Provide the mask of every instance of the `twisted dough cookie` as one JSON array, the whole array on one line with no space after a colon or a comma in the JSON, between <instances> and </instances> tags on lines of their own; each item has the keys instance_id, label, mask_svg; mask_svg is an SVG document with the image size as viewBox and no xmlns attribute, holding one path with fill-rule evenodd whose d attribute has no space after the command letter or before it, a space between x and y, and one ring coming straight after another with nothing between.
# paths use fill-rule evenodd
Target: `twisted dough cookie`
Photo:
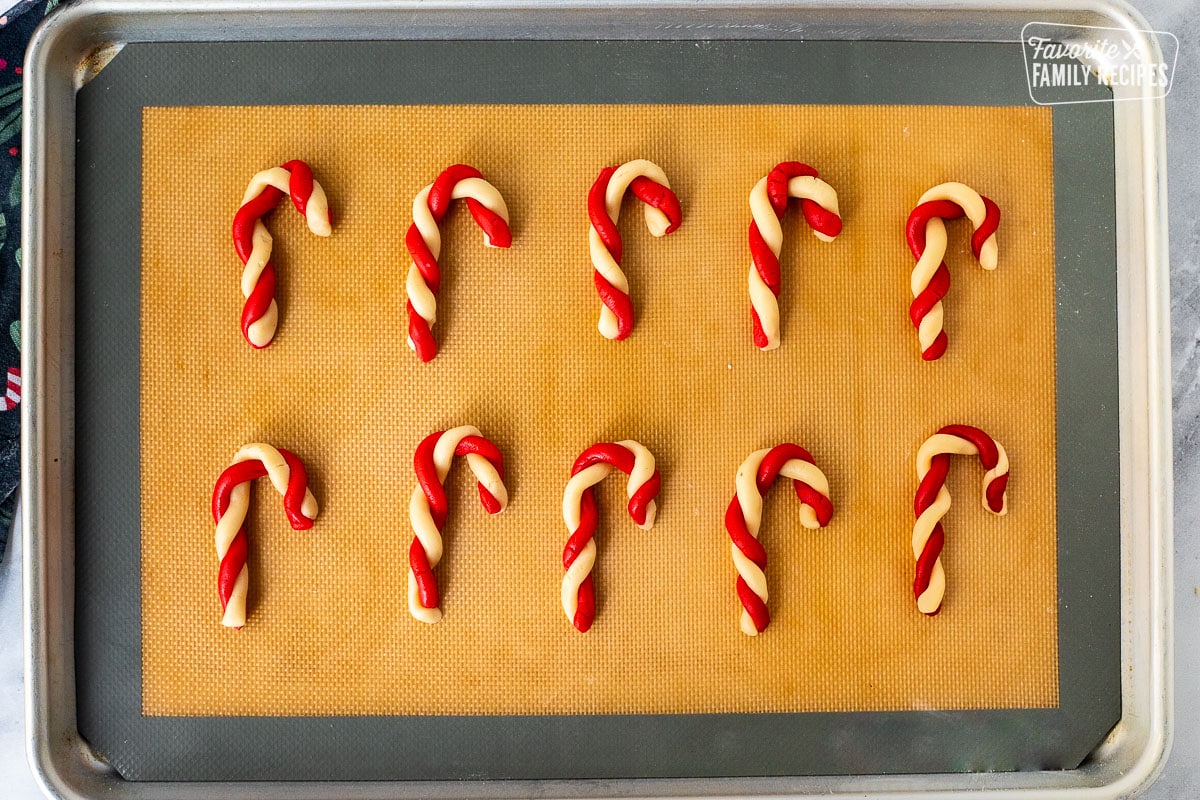
<instances>
[{"instance_id":1,"label":"twisted dough cookie","mask_svg":"<svg viewBox=\"0 0 1200 800\"><path fill-rule=\"evenodd\" d=\"M415 534L409 552L408 600L410 613L418 620L430 624L439 622L442 617L437 581L433 571L443 555L443 541L440 532L446 522L448 504L444 483L454 455L464 456L477 481L480 499L488 515L502 512L508 505L508 494L503 482L503 459L499 449L473 426L462 426L444 432L438 431L426 437L419 445L414 456L414 468L418 482L410 501L410 522Z\"/></svg>"},{"instance_id":2,"label":"twisted dough cookie","mask_svg":"<svg viewBox=\"0 0 1200 800\"><path fill-rule=\"evenodd\" d=\"M972 251L983 269L991 271L997 267L998 249L995 234L999 224L1000 212L996 204L962 183L950 182L933 187L923 194L907 221L906 236L909 247L917 262L910 279L910 289L914 298L910 306L910 320L917 329L923 360L937 360L946 351L947 339L944 329L944 312L941 300L949 289L950 275L944 260L947 247L947 235L943 220L968 216L974 228L971 243Z\"/></svg>"},{"instance_id":3,"label":"twisted dough cookie","mask_svg":"<svg viewBox=\"0 0 1200 800\"><path fill-rule=\"evenodd\" d=\"M836 193L833 188L819 178L816 170L801 162L782 162L755 185L750 195L752 222L749 229L749 243L752 259L749 275L749 290L752 308L753 340L762 351L777 349L780 343L780 315L777 298L780 291L781 279L779 259L783 237L780 221L785 213L789 197L800 198L803 215L817 238L829 243L840 233L842 226Z\"/></svg>"},{"instance_id":4,"label":"twisted dough cookie","mask_svg":"<svg viewBox=\"0 0 1200 800\"><path fill-rule=\"evenodd\" d=\"M413 202L413 221L406 235L406 246L413 260L406 279L409 345L423 362L431 361L437 355L437 342L430 330L436 321L436 294L440 289L441 271L437 260L441 249L441 233L439 227L449 209L452 200L465 198L469 212L483 231L485 245L489 247L509 248L512 240L507 207L498 190L484 179L478 170L470 166L458 164L447 168L433 182L418 193Z\"/></svg>"},{"instance_id":5,"label":"twisted dough cookie","mask_svg":"<svg viewBox=\"0 0 1200 800\"><path fill-rule=\"evenodd\" d=\"M653 236L659 237L672 233L681 223L681 211L678 198L671 190L666 176L662 169L648 160L637 159L615 167L603 168L588 195L589 235L589 250L594 269L594 282L602 303L598 327L602 335L609 339L622 340L629 336L634 326L634 308L630 298L628 281L620 266L623 246L617 222L626 188L645 204L644 215L648 229Z\"/></svg>"},{"instance_id":6,"label":"twisted dough cookie","mask_svg":"<svg viewBox=\"0 0 1200 800\"><path fill-rule=\"evenodd\" d=\"M212 515L216 525L215 544L219 560L218 591L224 612L222 625L239 629L245 625L248 584L246 517L249 509L250 481L267 475L276 490L283 496L284 511L294 530L310 529L318 513L317 501L308 488L305 468L299 459L291 452L260 443L244 445L235 455L232 464L218 477L212 497Z\"/></svg>"},{"instance_id":7,"label":"twisted dough cookie","mask_svg":"<svg viewBox=\"0 0 1200 800\"><path fill-rule=\"evenodd\" d=\"M596 559L597 549L593 538L598 524L598 513L593 487L616 468L627 475L628 514L643 531L652 529L656 514L655 499L660 491L661 479L650 451L636 441L626 440L615 443L600 443L587 448L575 461L563 496L563 516L570 535L563 552L564 576L561 591L561 601L566 616L579 632L585 632L591 627L595 614L595 596L592 572Z\"/></svg>"},{"instance_id":8,"label":"twisted dough cookie","mask_svg":"<svg viewBox=\"0 0 1200 800\"><path fill-rule=\"evenodd\" d=\"M770 614L767 606L768 594L764 569L767 563L766 551L758 539L762 519L763 497L779 475L792 479L796 493L801 502L800 523L811 530L827 525L833 514L827 479L806 450L794 444L786 443L773 448L754 451L739 467L736 477L736 493L726 512L725 525L732 540L731 553L738 575L736 586L739 599L743 607L740 622L742 632L753 637L770 625Z\"/></svg>"},{"instance_id":9,"label":"twisted dough cookie","mask_svg":"<svg viewBox=\"0 0 1200 800\"><path fill-rule=\"evenodd\" d=\"M317 236L328 237L331 233L331 215L324 189L314 180L310 165L295 159L278 167L259 172L251 180L233 222L232 234L236 252L244 267L241 282L241 291L246 299L241 318L242 332L247 342L256 349L266 348L273 340L278 322L278 307L274 298L276 279L275 268L270 259L274 239L260 219L271 211L284 194L290 195L293 205L306 220L309 230Z\"/></svg>"},{"instance_id":10,"label":"twisted dough cookie","mask_svg":"<svg viewBox=\"0 0 1200 800\"><path fill-rule=\"evenodd\" d=\"M978 455L986 472L983 481L983 507L994 514L1003 515L1007 512L1006 488L1010 466L1005 450L998 442L978 428L962 425L948 425L925 441L919 449L916 462L919 483L914 502L914 511L917 517L912 534L912 546L916 562L914 592L919 610L928 615L938 614L945 590L945 574L939 557L945 541L941 520L951 506L951 497L945 486L951 454Z\"/></svg>"}]
</instances>

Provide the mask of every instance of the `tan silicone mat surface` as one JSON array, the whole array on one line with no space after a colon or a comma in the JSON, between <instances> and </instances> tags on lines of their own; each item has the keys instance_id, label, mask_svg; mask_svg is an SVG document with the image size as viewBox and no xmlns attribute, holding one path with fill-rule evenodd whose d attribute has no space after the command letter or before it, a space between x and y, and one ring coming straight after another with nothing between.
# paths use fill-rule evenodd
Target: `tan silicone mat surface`
<instances>
[{"instance_id":1,"label":"tan silicone mat surface","mask_svg":"<svg viewBox=\"0 0 1200 800\"><path fill-rule=\"evenodd\" d=\"M149 108L144 114L141 405L143 712L149 715L651 713L1043 707L1057 705L1053 152L1048 108L691 106ZM450 471L446 555L437 570L445 619L431 627L410 618L405 597L413 448L428 432L460 424L475 424L504 451L512 504L504 515L486 517L464 464ZM664 479L656 528L640 532L624 512L623 479L601 484L596 625L581 636L561 612L562 493L573 458L590 443L624 438L639 439L654 452ZM722 520L738 465L750 451L788 440L808 448L828 476L836 514L825 530L802 529L795 495L782 482L769 494L763 529L773 623L756 640L739 633L734 569ZM446 221L436 361L421 365L406 346L404 237L415 192L455 161L475 164L506 198L515 231L512 250L489 250L459 203ZM322 512L312 531L292 532L268 483L256 481L250 523L250 620L240 633L221 627L209 501L214 482L240 445L257 439L294 450L305 462ZM903 223L923 190L946 180L964 181L1001 205L999 270L985 274L970 257L967 222L950 223L949 351L939 363L923 363L907 313L910 258ZM274 345L255 353L239 333L241 266L230 243L230 223L251 174L295 157L310 161L335 210L334 236L314 238L286 202L266 222L275 235L281 321ZM978 461L956 458L947 483L955 502L946 519L948 595L939 617L918 614L911 592L914 456L921 441L945 423L978 424L1006 445L1013 467L1006 518L983 513ZM681 200L685 222L674 235L652 240L630 198L620 221L638 326L624 343L602 340L587 248L586 193L600 168L640 156L662 165ZM749 189L780 160L807 161L837 190L846 227L831 245L815 240L793 201L784 222L781 349L763 354L752 345L747 290Z\"/></svg>"}]
</instances>

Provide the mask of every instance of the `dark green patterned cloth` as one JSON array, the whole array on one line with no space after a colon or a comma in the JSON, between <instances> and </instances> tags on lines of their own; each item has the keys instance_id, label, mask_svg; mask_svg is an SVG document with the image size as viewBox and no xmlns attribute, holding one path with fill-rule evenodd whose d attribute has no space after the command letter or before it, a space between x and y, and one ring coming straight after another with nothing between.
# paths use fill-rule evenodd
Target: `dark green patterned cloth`
<instances>
[{"instance_id":1,"label":"dark green patterned cloth","mask_svg":"<svg viewBox=\"0 0 1200 800\"><path fill-rule=\"evenodd\" d=\"M4 373L5 387L4 398L0 405L0 555L4 553L13 521L20 470L20 370L21 324L19 318L21 271L20 223L21 215L21 157L22 65L26 49L33 31L44 16L58 6L58 0L25 0L0 17L0 276L0 372Z\"/></svg>"}]
</instances>

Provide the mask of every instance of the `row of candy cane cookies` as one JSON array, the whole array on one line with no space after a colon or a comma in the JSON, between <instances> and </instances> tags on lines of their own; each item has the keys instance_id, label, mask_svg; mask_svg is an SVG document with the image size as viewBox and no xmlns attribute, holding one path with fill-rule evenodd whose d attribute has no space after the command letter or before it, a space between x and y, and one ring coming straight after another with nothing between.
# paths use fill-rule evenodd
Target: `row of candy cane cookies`
<instances>
[{"instance_id":1,"label":"row of candy cane cookies","mask_svg":"<svg viewBox=\"0 0 1200 800\"><path fill-rule=\"evenodd\" d=\"M463 426L425 436L414 452L416 484L408 509L414 534L409 551L408 602L412 617L429 624L443 619L435 570L443 554L442 530L447 522L448 502L444 487L454 456L464 457L477 482L480 500L489 515L505 511L509 501L500 449L473 426ZM766 552L759 540L764 496L779 475L791 479L800 502L800 523L807 528L825 527L834 514L829 483L807 450L791 442L752 452L736 470L735 493L725 515L741 608L740 629L751 637L765 630L770 622L766 576ZM634 440L595 444L585 449L572 465L563 498L562 513L569 535L563 554L562 607L567 618L581 633L590 630L597 607L592 575L598 554L594 538L599 520L593 487L616 469L627 475L628 514L638 526L648 531L654 524L661 481L652 452ZM222 625L240 629L245 624L249 581L245 523L249 507L249 482L265 475L281 495L288 520L295 530L310 529L318 514L317 501L309 489L304 464L289 451L256 442L242 447L216 483L212 498L218 568L218 593L223 609ZM916 565L913 588L918 610L932 617L941 609L946 577L939 557L945 540L941 522L952 500L945 486L951 455L977 455L984 469L983 506L993 514L1006 514L1009 461L1002 445L977 427L949 424L924 441L916 455L917 486L911 542Z\"/></svg>"},{"instance_id":2,"label":"row of candy cane cookies","mask_svg":"<svg viewBox=\"0 0 1200 800\"><path fill-rule=\"evenodd\" d=\"M454 199L464 199L489 247L509 248L513 243L507 207L501 193L472 166L452 165L416 195L405 244L413 260L406 279L409 345L426 363L438 354L434 336L441 271L438 261L441 249L440 225ZM748 277L754 344L764 352L780 347L781 223L789 198L798 198L805 219L819 240L831 242L843 228L835 190L813 168L799 162L782 162L756 183L750 194L749 248L752 257ZM920 197L906 224L906 240L917 262L911 274L910 320L917 329L922 359L937 360L947 349L942 300L949 288L949 271L944 263L948 238L943 220L967 216L973 225L972 251L984 270L997 267L996 233L1001 212L995 203L960 182L937 184ZM635 316L628 281L621 267L622 242L617 223L622 201L628 190L645 204L644 215L651 234L659 238L676 230L683 220L680 203L660 166L640 159L603 169L588 194L589 244L595 286L602 302L598 328L608 339L623 340L633 331ZM330 236L333 223L326 194L305 162L295 160L253 176L233 223L234 248L244 265L241 286L245 300L241 321L243 334L251 347L264 348L273 340L280 315L274 298L276 275L271 259L272 238L260 219L287 193L315 235Z\"/></svg>"}]
</instances>

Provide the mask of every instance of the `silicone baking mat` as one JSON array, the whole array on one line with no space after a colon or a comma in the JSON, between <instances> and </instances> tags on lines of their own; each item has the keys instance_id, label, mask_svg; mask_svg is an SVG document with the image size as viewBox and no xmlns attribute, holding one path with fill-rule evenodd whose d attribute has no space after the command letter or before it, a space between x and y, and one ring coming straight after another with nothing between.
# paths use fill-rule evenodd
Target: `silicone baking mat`
<instances>
[{"instance_id":1,"label":"silicone baking mat","mask_svg":"<svg viewBox=\"0 0 1200 800\"><path fill-rule=\"evenodd\" d=\"M604 104L480 106L477 98L433 107L410 87L406 106L172 107L186 97L138 103L142 268L137 278L140 409L135 593L140 594L139 717L185 726L209 753L227 747L195 717L258 719L302 731L305 720L336 719L358 739L382 719L406 726L395 747L413 758L402 766L368 765L354 776L762 774L828 770L782 750L744 761L742 743L698 769L687 754L650 766L604 761L621 744L602 734L595 759L504 760L505 746L467 743L460 767L410 741L445 725L549 740L564 754L603 727L768 732L776 725L806 740L832 717L851 729L876 712L908 712L887 721L920 729L928 712L989 729L983 710L1014 709L1019 728L1064 709L1064 643L1056 511L1062 504L1062 342L1054 338L1065 281L1054 265L1062 138L1046 108L810 105L751 95L741 103L684 90L673 105L635 91ZM486 519L461 468L452 471L447 555L439 569L446 620L431 628L409 619L404 600L412 447L432 429L475 423L506 452L512 508ZM658 525L646 534L623 518L618 481L602 488L597 624L586 636L574 632L560 610L561 494L572 458L594 440L636 437L654 450L665 479ZM723 513L736 467L749 451L789 439L808 447L830 477L836 516L824 531L800 529L794 499L779 489L768 500L763 538L771 555L772 627L755 641L740 635ZM251 526L252 616L241 634L219 628L208 503L212 482L239 445L260 438L304 457L323 512L312 532L288 531L267 488L257 488ZM516 234L511 251L484 251L465 213L453 211L447 225L436 361L421 366L403 344L403 240L413 193L454 160L478 165L507 198ZM979 510L977 465L955 465L945 558L950 586L944 613L926 620L912 606L909 538L915 448L942 423L979 423L1007 446L1013 463L1009 516L990 519ZM906 312L909 257L901 236L904 219L924 187L952 178L975 186L1002 205L1001 268L988 275L972 263L962 222L951 226L950 353L938 364L921 363ZM273 215L283 321L274 346L256 354L242 340L229 222L250 173L295 156L311 161L337 217L332 239L311 238L289 209ZM597 334L582 198L600 166L645 156L664 166L684 206L684 225L670 238L651 240L628 202L622 225L639 324L630 341L609 344ZM782 349L765 355L751 346L745 285L748 188L780 159L807 160L838 190L846 229L832 245L816 242L793 209L785 221ZM1045 765L1047 756L962 759L910 761L910 769ZM259 756L238 767L205 765L184 775L263 775ZM165 774L139 751L124 766L133 777ZM632 47L637 58L679 58L675 44ZM181 165L204 165L180 191ZM847 771L888 769L885 754L868 765ZM297 763L273 775L310 775Z\"/></svg>"},{"instance_id":2,"label":"silicone baking mat","mask_svg":"<svg viewBox=\"0 0 1200 800\"><path fill-rule=\"evenodd\" d=\"M141 377L143 709L146 714L436 714L749 712L1037 707L1057 705L1052 119L1048 108L777 106L498 106L147 108L144 118ZM485 520L468 473L449 478L456 491L439 575L446 618L434 628L410 618L405 598L413 449L427 433L469 422L494 438L508 458L511 508ZM253 612L240 635L219 625L210 506L211 486L240 444L263 439L301 454L324 510L311 533L292 533L265 482L250 527ZM665 481L653 532L636 531L623 513L621 481L604 488L595 627L579 635L561 612L562 492L573 458L593 441L641 440L655 455ZM836 516L820 533L801 528L796 499L772 495L764 525L773 625L753 641L741 634L725 515L738 465L749 452L787 440L809 448L829 477ZM242 301L228 227L250 174L298 155L310 161L331 200L338 226L329 241L308 235L290 207L268 219L278 242L281 330L269 349L251 350L237 327ZM458 160L477 166L506 195L515 235L511 251L483 248L465 211L444 226L437 359L423 365L405 345L406 206L425 182ZM1002 207L1001 267L988 275L973 262L963 221L948 256L957 278L945 303L950 350L938 363L922 362L907 314L909 256L903 222L925 188L951 179L981 188ZM1007 517L982 512L977 462L955 468L945 556L949 595L937 618L920 615L911 596L914 453L924 438L951 421L979 425L1007 446L1013 469ZM640 321L629 341L607 342L596 330L597 300L587 253L586 191L603 165L646 156L668 171L686 220L672 236L653 241L630 200L624 215L625 263ZM762 354L751 343L746 279L749 188L780 159L811 162L838 191L845 228L831 245L816 241L797 212L786 218L782 347ZM175 182L179 164L208 164L183 196Z\"/></svg>"}]
</instances>

